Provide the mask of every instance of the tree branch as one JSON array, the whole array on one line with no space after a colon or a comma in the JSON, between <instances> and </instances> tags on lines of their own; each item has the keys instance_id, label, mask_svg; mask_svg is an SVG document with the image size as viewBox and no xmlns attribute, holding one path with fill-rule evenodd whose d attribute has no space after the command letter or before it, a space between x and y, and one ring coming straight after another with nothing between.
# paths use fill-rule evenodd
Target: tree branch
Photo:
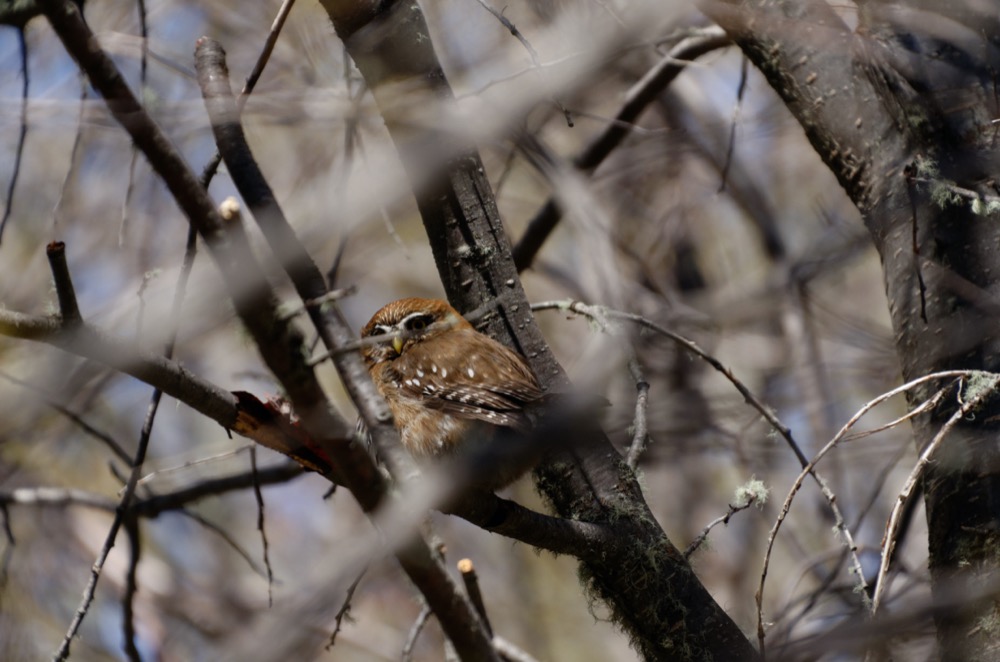
<instances>
[{"instance_id":1,"label":"tree branch","mask_svg":"<svg viewBox=\"0 0 1000 662\"><path fill-rule=\"evenodd\" d=\"M494 303L497 310L483 318L481 325L493 336L524 354L542 383L551 388L565 389L566 378L535 322L518 275L493 193L478 154L467 143L443 130L429 130L408 120L404 108L452 104L454 97L438 61L419 5L399 1L367 4L321 0L338 33L367 82L408 173L444 288L456 309L466 312ZM610 605L614 620L628 632L640 653L649 659L670 659L683 650L686 656L738 660L757 657L746 637L700 584L678 550L666 538L646 504L634 476L600 430L592 429L577 438L572 450L546 462L535 471L537 485L562 518L613 527L621 549L585 560L580 571L590 590ZM406 104L397 94L404 90Z\"/></svg>"},{"instance_id":2,"label":"tree branch","mask_svg":"<svg viewBox=\"0 0 1000 662\"><path fill-rule=\"evenodd\" d=\"M686 68L688 63L714 50L728 46L731 42L729 38L721 29L711 28L700 34L684 39L673 48L627 92L625 101L614 117L573 160L573 166L582 172L591 174L630 133L635 122L648 105ZM542 207L529 222L524 232L511 253L518 272L530 267L542 245L554 230L562 217L563 211L554 195Z\"/></svg>"}]
</instances>

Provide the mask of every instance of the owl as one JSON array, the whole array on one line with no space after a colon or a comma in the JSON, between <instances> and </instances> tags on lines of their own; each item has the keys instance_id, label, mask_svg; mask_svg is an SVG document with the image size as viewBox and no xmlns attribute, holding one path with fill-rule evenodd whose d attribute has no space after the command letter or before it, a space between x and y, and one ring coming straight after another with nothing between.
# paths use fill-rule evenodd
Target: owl
<instances>
[{"instance_id":1,"label":"owl","mask_svg":"<svg viewBox=\"0 0 1000 662\"><path fill-rule=\"evenodd\" d=\"M525 436L532 427L524 408L542 399L544 392L524 358L504 345L479 332L443 299L405 298L388 304L375 313L362 330L362 338L390 336L381 341L363 346L363 357L377 389L389 405L403 444L418 461L475 454L491 448L487 456L500 459L497 466L478 469L474 481L478 486L496 489L510 482L526 469L522 462L503 467L503 448L494 448L513 435Z\"/></svg>"}]
</instances>

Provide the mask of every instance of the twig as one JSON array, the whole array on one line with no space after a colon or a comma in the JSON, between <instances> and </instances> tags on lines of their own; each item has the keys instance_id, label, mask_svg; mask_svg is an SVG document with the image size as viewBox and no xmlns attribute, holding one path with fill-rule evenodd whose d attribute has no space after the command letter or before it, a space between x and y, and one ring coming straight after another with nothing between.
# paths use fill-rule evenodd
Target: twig
<instances>
[{"instance_id":1,"label":"twig","mask_svg":"<svg viewBox=\"0 0 1000 662\"><path fill-rule=\"evenodd\" d=\"M725 158L720 177L720 185L716 194L720 194L725 191L728 178L728 174L732 164L735 149L737 125L740 119L742 105L748 80L748 73L749 59L745 55L741 59L740 76L738 84L736 103L733 112Z\"/></svg>"},{"instance_id":2,"label":"twig","mask_svg":"<svg viewBox=\"0 0 1000 662\"><path fill-rule=\"evenodd\" d=\"M199 458L179 464L152 470L140 479L139 484L141 486L167 474L182 471L197 466L206 464L233 457L241 453L249 451L253 446L250 442L234 449L213 455Z\"/></svg>"},{"instance_id":3,"label":"twig","mask_svg":"<svg viewBox=\"0 0 1000 662\"><path fill-rule=\"evenodd\" d=\"M286 314L282 316L283 320L291 319L306 311L310 307L318 307L324 304L334 302L353 295L357 292L357 285L351 285L343 288L332 290L317 298L305 301L300 305L292 307Z\"/></svg>"},{"instance_id":4,"label":"twig","mask_svg":"<svg viewBox=\"0 0 1000 662\"><path fill-rule=\"evenodd\" d=\"M238 555L246 562L250 570L262 578L267 579L267 571L258 564L248 550L243 547L224 527L217 524L196 512L184 507L176 508L177 513L190 519L210 532L216 535Z\"/></svg>"},{"instance_id":5,"label":"twig","mask_svg":"<svg viewBox=\"0 0 1000 662\"><path fill-rule=\"evenodd\" d=\"M69 656L69 646L85 616L93 597L104 562L117 536L119 526L139 483L153 426L163 393L162 389L154 388L150 401L146 419L139 437L139 442L129 475L103 549L92 569L90 581L61 647L55 658L61 660ZM75 327L81 325L80 316L65 260L65 246L60 242L49 244L49 253L64 324L68 316ZM139 536L138 523L130 517L126 523L132 543L132 564L129 569L129 585L125 597L127 607L124 611L125 651L131 660L139 660L139 653L135 646L135 634L132 622L131 602L135 592L135 567L139 561ZM189 232L186 251L174 294L172 319L176 321L171 330L165 351L165 358L169 360L173 354L187 280L194 262L194 241ZM60 286L60 271L65 271L65 282Z\"/></svg>"},{"instance_id":6,"label":"twig","mask_svg":"<svg viewBox=\"0 0 1000 662\"><path fill-rule=\"evenodd\" d=\"M1000 197L980 193L974 190L968 189L949 181L917 176L913 176L910 181L934 187L939 185L949 192L958 197L968 200L974 204L979 203L986 206L986 211L990 211L990 208L1000 208Z\"/></svg>"},{"instance_id":7,"label":"twig","mask_svg":"<svg viewBox=\"0 0 1000 662\"><path fill-rule=\"evenodd\" d=\"M59 303L62 324L68 329L77 327L81 324L82 320L76 297L72 279L68 267L65 254L65 246L63 242L55 241L47 245L46 252L52 274Z\"/></svg>"},{"instance_id":8,"label":"twig","mask_svg":"<svg viewBox=\"0 0 1000 662\"><path fill-rule=\"evenodd\" d=\"M694 342L639 315L586 304L581 301L568 300L549 301L532 304L532 311L549 310L565 310L596 320L598 315L602 315L635 323L666 337L708 363L728 380L752 407L757 410L768 423L785 439L802 466L809 463L792 435L790 429L781 422L774 413L753 394L746 385L733 374L731 370L714 357L703 350Z\"/></svg>"},{"instance_id":9,"label":"twig","mask_svg":"<svg viewBox=\"0 0 1000 662\"><path fill-rule=\"evenodd\" d=\"M731 370L692 341L661 326L639 315L588 305L578 301L564 300L538 303L532 305L532 310L565 310L586 316L592 319L598 319L604 316L630 321L663 335L704 360L727 378L750 405L759 412L770 425L781 434L803 467L803 474L811 476L820 488L834 517L836 527L844 539L845 545L850 553L853 566L863 587L864 579L861 564L857 556L857 547L840 509L836 502L836 497L822 478L814 469L801 450L788 427L784 425L770 409L765 405L734 375ZM763 627L759 620L759 634L763 651Z\"/></svg>"},{"instance_id":10,"label":"twig","mask_svg":"<svg viewBox=\"0 0 1000 662\"><path fill-rule=\"evenodd\" d=\"M752 506L756 501L756 497L751 495L748 498L745 504L739 505L729 504L727 513L717 518L708 524L684 551L684 557L689 558L705 541L713 528L720 524L728 524L733 515Z\"/></svg>"},{"instance_id":11,"label":"twig","mask_svg":"<svg viewBox=\"0 0 1000 662\"><path fill-rule=\"evenodd\" d=\"M612 527L602 524L546 515L532 510L512 501L497 496L493 493L471 490L458 502L450 504L443 512L461 517L485 530L523 542L539 549L570 556L583 560L595 557L606 557L614 552L620 541Z\"/></svg>"},{"instance_id":12,"label":"twig","mask_svg":"<svg viewBox=\"0 0 1000 662\"><path fill-rule=\"evenodd\" d=\"M132 463L133 468L110 529L97 559L91 569L91 574L76 612L59 649L54 656L54 660L64 660L69 656L70 645L89 609L104 563L114 544L124 513L134 492L144 458L155 412L159 402L159 391L155 391L140 439L136 455ZM59 300L61 315L61 326L72 333L83 325L71 278L65 257L65 245L61 242L52 242L46 248ZM126 651L130 652L128 641L126 641Z\"/></svg>"},{"instance_id":13,"label":"twig","mask_svg":"<svg viewBox=\"0 0 1000 662\"><path fill-rule=\"evenodd\" d=\"M5 590L9 579L9 568L16 542L10 522L10 515L6 504L0 504L0 518L5 539L5 544L3 553L0 557L0 607L2 607L2 598L5 594Z\"/></svg>"},{"instance_id":14,"label":"twig","mask_svg":"<svg viewBox=\"0 0 1000 662\"><path fill-rule=\"evenodd\" d=\"M269 555L269 545L265 527L264 512L264 502L260 487L260 483L257 479L258 474L256 446L250 446L250 453L251 473L253 477L253 491L257 507L257 529L260 533L262 542L263 558L266 574L268 586L268 607L273 606L273 597L272 590L274 578Z\"/></svg>"},{"instance_id":15,"label":"twig","mask_svg":"<svg viewBox=\"0 0 1000 662\"><path fill-rule=\"evenodd\" d=\"M147 74L149 53L147 13L144 0L138 0L136 7L139 21L140 33L140 64L139 97L145 104L147 93ZM134 191L135 179L135 170L140 152L134 144L130 148L131 153L129 165L126 190L122 205L118 240L119 248L124 246L126 237L129 205Z\"/></svg>"},{"instance_id":16,"label":"twig","mask_svg":"<svg viewBox=\"0 0 1000 662\"><path fill-rule=\"evenodd\" d=\"M528 51L533 67L537 69L541 66L540 59L537 52L516 26L499 11L494 8L485 0L477 0L479 4L498 20L504 28L508 30L524 47ZM569 127L572 128L574 124L571 113L563 105L558 99L552 98L553 102L564 116Z\"/></svg>"},{"instance_id":17,"label":"twig","mask_svg":"<svg viewBox=\"0 0 1000 662\"><path fill-rule=\"evenodd\" d=\"M252 487L254 478L250 472L245 472L203 481L175 491L134 500L129 507L130 512L138 516L153 518L165 512L177 510L205 498ZM15 505L57 507L72 505L83 506L113 512L118 505L117 501L84 490L56 487L26 487L0 492L0 507ZM302 468L291 462L259 470L256 478L261 485L281 484L303 474Z\"/></svg>"},{"instance_id":18,"label":"twig","mask_svg":"<svg viewBox=\"0 0 1000 662\"><path fill-rule=\"evenodd\" d=\"M28 128L27 116L29 96L29 87L28 52L25 34L25 26L17 26L19 51L21 66L22 87L21 94L21 107L18 139L14 154L14 167L7 188L3 214L0 218L0 242L7 223L12 214L14 195L20 172L23 154Z\"/></svg>"},{"instance_id":19,"label":"twig","mask_svg":"<svg viewBox=\"0 0 1000 662\"><path fill-rule=\"evenodd\" d=\"M632 439L626 455L626 463L633 471L637 468L639 460L647 445L649 438L647 419L648 398L650 385L646 380L633 348L629 345L630 356L628 362L628 367L636 387L637 394L632 428L633 432Z\"/></svg>"},{"instance_id":20,"label":"twig","mask_svg":"<svg viewBox=\"0 0 1000 662\"><path fill-rule=\"evenodd\" d=\"M575 168L588 173L594 171L604 160L631 132L631 127L640 114L684 69L688 62L719 48L729 45L729 39L721 28L712 28L697 36L686 38L679 43L628 91L625 101L613 120L588 145L573 161ZM514 248L512 253L518 272L530 267L541 247L561 219L563 212L556 198L552 196L529 222L527 228Z\"/></svg>"},{"instance_id":21,"label":"twig","mask_svg":"<svg viewBox=\"0 0 1000 662\"><path fill-rule=\"evenodd\" d=\"M281 30L295 0L284 0L274 20L261 52L250 74L246 79L238 100L238 108L241 113L268 61ZM222 155L217 151L203 169L201 180L206 191L222 161Z\"/></svg>"},{"instance_id":22,"label":"twig","mask_svg":"<svg viewBox=\"0 0 1000 662\"><path fill-rule=\"evenodd\" d=\"M504 638L498 636L494 636L492 642L494 647L503 659L512 662L538 662L538 660L525 651Z\"/></svg>"},{"instance_id":23,"label":"twig","mask_svg":"<svg viewBox=\"0 0 1000 662\"><path fill-rule=\"evenodd\" d=\"M24 388L32 390L41 396L47 405L68 419L86 433L98 440L107 446L118 459L126 463L131 463L132 458L116 440L108 434L99 430L88 423L79 415L52 399L45 390L30 383L17 378L0 370L0 377Z\"/></svg>"},{"instance_id":24,"label":"twig","mask_svg":"<svg viewBox=\"0 0 1000 662\"><path fill-rule=\"evenodd\" d=\"M223 50L219 44L203 37L196 48L196 63L200 84L219 148L235 184L251 209L267 241L304 302L327 295L327 283L285 217L248 147L234 107ZM403 540L395 552L398 562L434 610L443 629L464 660L497 658L474 612L420 535ZM403 449L384 400L377 393L359 354L334 355L334 364L384 459L396 476L408 476L412 461ZM307 430L319 441L336 429L343 435L343 421L333 419L330 406L312 370L303 362L301 353L283 356L281 364L268 360L269 367L282 382ZM322 446L333 462L333 469L365 511L372 514L386 494L386 483L365 450L342 437L334 444L332 439ZM311 319L329 352L353 339L354 335L336 306L307 307ZM271 336L262 327L254 335L265 358ZM304 344L297 340L293 348L300 350ZM239 311L246 322L246 311ZM239 226L231 221L234 231Z\"/></svg>"},{"instance_id":25,"label":"twig","mask_svg":"<svg viewBox=\"0 0 1000 662\"><path fill-rule=\"evenodd\" d=\"M134 600L138 589L137 580L137 569L141 554L141 541L139 523L133 516L126 520L125 528L129 542L129 563L126 575L125 591L122 597L124 651L131 662L141 662L141 657L137 648L135 639L136 635L134 621Z\"/></svg>"},{"instance_id":26,"label":"twig","mask_svg":"<svg viewBox=\"0 0 1000 662\"><path fill-rule=\"evenodd\" d=\"M471 559L465 558L458 561L457 568L461 575L468 597L475 608L489 636L494 636L493 630L488 617L479 584L478 577Z\"/></svg>"},{"instance_id":27,"label":"twig","mask_svg":"<svg viewBox=\"0 0 1000 662\"><path fill-rule=\"evenodd\" d=\"M128 479L115 512L113 520L97 559L91 569L90 577L74 617L59 648L53 657L54 661L61 662L69 657L71 643L88 611L93 600L96 588L105 562L115 542L119 530L124 520L124 516L133 497L145 457L157 409L163 392L157 389L154 392L147 410L147 414L142 428L136 453Z\"/></svg>"},{"instance_id":28,"label":"twig","mask_svg":"<svg viewBox=\"0 0 1000 662\"><path fill-rule=\"evenodd\" d=\"M417 640L432 612L430 608L425 603L412 626L402 649L401 658L401 662L412 662L413 649Z\"/></svg>"},{"instance_id":29,"label":"twig","mask_svg":"<svg viewBox=\"0 0 1000 662\"><path fill-rule=\"evenodd\" d=\"M949 432L981 402L995 390L1000 381L1000 375L978 372L977 378L985 379L985 383L977 384L975 394L967 402L961 399L961 386L959 392L959 401L961 405L940 429L923 451L904 484L891 511L883 539L881 561L872 600L871 614L876 613L884 593L889 564L892 557L903 510L905 505L932 458Z\"/></svg>"},{"instance_id":30,"label":"twig","mask_svg":"<svg viewBox=\"0 0 1000 662\"><path fill-rule=\"evenodd\" d=\"M325 649L328 652L335 644L336 638L341 629L344 620L353 621L350 615L351 605L355 592L368 569L367 564L361 570L356 577L346 590L343 602L335 615L335 625Z\"/></svg>"},{"instance_id":31,"label":"twig","mask_svg":"<svg viewBox=\"0 0 1000 662\"><path fill-rule=\"evenodd\" d=\"M107 334L85 323L72 333L66 333L57 317L36 316L0 309L0 335L43 342L75 354L104 364L158 388L227 428L232 428L237 422L236 398L229 392L191 373L182 366L159 355L142 350L125 339Z\"/></svg>"},{"instance_id":32,"label":"twig","mask_svg":"<svg viewBox=\"0 0 1000 662\"><path fill-rule=\"evenodd\" d=\"M60 218L62 210L75 170L82 144L84 124L84 116L89 90L89 86L85 75L81 70L78 77L80 87L76 129L69 157L69 163L61 185L59 195L54 205L52 214L53 220L53 235L57 236L61 233Z\"/></svg>"},{"instance_id":33,"label":"twig","mask_svg":"<svg viewBox=\"0 0 1000 662\"><path fill-rule=\"evenodd\" d=\"M289 14L296 0L283 0L269 31L263 47L251 72L246 79L238 101L239 107L241 111L254 88L268 62L280 33Z\"/></svg>"},{"instance_id":34,"label":"twig","mask_svg":"<svg viewBox=\"0 0 1000 662\"><path fill-rule=\"evenodd\" d=\"M649 385L645 378L633 345L625 339L623 345L628 357L628 368L636 387L637 395L633 424L633 431L632 440L626 455L626 463L631 469L635 470L641 455L645 450L648 440L647 412ZM612 335L617 335L612 327L608 322L606 312L612 312L596 306L589 306L585 315L597 323L601 330ZM532 306L532 310L541 310L545 308L535 308L546 304L537 304Z\"/></svg>"},{"instance_id":35,"label":"twig","mask_svg":"<svg viewBox=\"0 0 1000 662\"><path fill-rule=\"evenodd\" d=\"M845 437L850 429L870 410L894 396L908 391L930 381L960 377L971 374L971 371L946 371L927 375L902 385L883 394L865 404L816 455L803 469L792 485L769 535L761 576L755 598L757 609L757 630L760 649L764 651L764 640L765 636L762 611L764 587L771 555L778 531L788 514L794 497L815 465ZM854 566L858 577L858 581L864 583L863 570L858 566ZM934 400L939 396L935 396L930 400Z\"/></svg>"}]
</instances>

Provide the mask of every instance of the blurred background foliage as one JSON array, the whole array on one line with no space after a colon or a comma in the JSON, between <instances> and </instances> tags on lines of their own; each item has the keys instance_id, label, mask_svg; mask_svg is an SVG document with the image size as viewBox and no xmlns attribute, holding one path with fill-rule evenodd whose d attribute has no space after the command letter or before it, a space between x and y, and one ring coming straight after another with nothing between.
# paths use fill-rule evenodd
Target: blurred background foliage
<instances>
[{"instance_id":1,"label":"blurred background foliage","mask_svg":"<svg viewBox=\"0 0 1000 662\"><path fill-rule=\"evenodd\" d=\"M855 210L764 80L731 48L715 51L689 66L645 112L625 143L595 172L523 280L531 300L573 298L638 313L694 340L728 366L790 426L808 456L814 454L861 405L899 382L880 270ZM20 172L0 250L0 304L11 310L40 313L56 310L44 251L48 241L64 240L83 315L93 324L157 350L179 324L178 358L187 368L228 389L267 395L277 390L235 318L210 260L199 254L180 320L170 318L170 305L186 239L185 219L140 157L130 177L131 145L41 18L25 28L30 81L27 143L19 165L13 160L22 107L18 30L0 29L0 154L0 183ZM420 220L378 113L319 5L302 0L294 8L243 117L252 147L288 216L321 267L331 269L342 250L335 282L359 288L342 306L356 329L388 299L443 294ZM614 115L628 89L686 32L706 25L703 17L682 7L666 9L643 31L621 29L616 41L594 39L627 23L632 2L513 0L500 7L535 49L542 65L474 0L424 2L437 50L470 124L486 126L478 141L510 237L515 243L553 188L510 139L529 132L568 163ZM210 660L253 640L257 619L308 593L317 579L338 572L338 556L371 526L344 492L323 499L328 483L308 475L263 491L274 583L270 608L253 492L248 490L207 498L189 508L232 541L179 512L143 522L135 619L144 660ZM747 633L755 628L754 597L768 531L800 465L723 377L663 338L622 325L650 383L650 446L640 465L649 503L672 540L682 549L735 500L735 490L755 475L772 490L773 500L716 528L692 560L700 578ZM133 453L151 388L44 345L0 338L0 492L43 486L81 489L115 500L126 466L51 404L71 410ZM147 3L148 73L141 83L142 41L136 3L89 0L84 15L154 115L197 172L215 151L190 57L197 37L208 34L224 44L235 84L250 72L279 4L163 0ZM451 564L465 556L475 561L494 629L541 660L629 660L635 655L597 606L581 595L574 564L441 516L433 517ZM110 521L108 513L80 506L6 508L15 544L5 543L0 615L0 659L33 660L51 655L66 630ZM857 602L828 510L814 486L806 485L778 539L765 594L764 614L778 642L823 630ZM822 466L873 573L888 509L913 457L906 426L842 445ZM247 443L167 398L155 425L140 497L249 469ZM375 559L361 581L333 649L302 652L302 659L397 660L421 604L391 560ZM539 319L557 355L578 383L609 398L605 429L622 449L630 441L635 392L620 339L601 334L581 318L542 311ZM122 535L108 563L72 659L122 659L121 599L129 545ZM924 591L925 551L918 543L901 549L915 591ZM417 643L414 660L441 659L441 634L433 623ZM321 365L323 382L345 416L354 413L331 367ZM891 402L865 419L871 428L902 415L902 402ZM542 509L528 478L508 489L516 500ZM223 171L210 187L216 201L236 192ZM292 624L295 628L333 631L332 620ZM593 64L582 73L563 71L584 56ZM285 277L273 270L272 279L292 301ZM531 109L524 116L504 117L518 103ZM262 467L283 460L261 449ZM851 22L853 5L838 9Z\"/></svg>"}]
</instances>

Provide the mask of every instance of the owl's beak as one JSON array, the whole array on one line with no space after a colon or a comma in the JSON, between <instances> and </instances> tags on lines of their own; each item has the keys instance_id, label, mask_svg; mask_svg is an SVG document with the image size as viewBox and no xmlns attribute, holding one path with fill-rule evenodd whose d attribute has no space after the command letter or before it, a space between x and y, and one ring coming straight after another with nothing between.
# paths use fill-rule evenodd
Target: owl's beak
<instances>
[{"instance_id":1,"label":"owl's beak","mask_svg":"<svg viewBox=\"0 0 1000 662\"><path fill-rule=\"evenodd\" d=\"M395 351L397 355L401 354L404 342L402 338L397 336L392 339L392 346Z\"/></svg>"}]
</instances>

